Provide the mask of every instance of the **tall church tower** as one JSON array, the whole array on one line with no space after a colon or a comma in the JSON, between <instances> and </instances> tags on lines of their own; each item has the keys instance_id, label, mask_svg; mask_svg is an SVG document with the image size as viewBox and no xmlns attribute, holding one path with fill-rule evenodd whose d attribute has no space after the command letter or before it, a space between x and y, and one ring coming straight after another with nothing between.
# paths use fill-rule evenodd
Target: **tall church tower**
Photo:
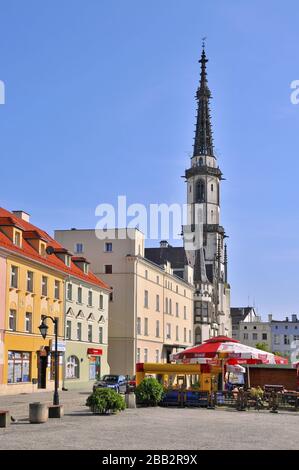
<instances>
[{"instance_id":1,"label":"tall church tower","mask_svg":"<svg viewBox=\"0 0 299 470\"><path fill-rule=\"evenodd\" d=\"M208 61L204 45L200 61L201 67L200 83L195 97L198 103L193 155L191 159L191 167L184 172L187 184L187 198L189 213L188 225L184 227L184 240L187 257L194 270L195 295L194 300L194 336L196 345L213 336L222 335L231 335L230 302L230 289L227 276L227 248L225 242L226 235L224 229L220 224L220 188L222 177L222 173L217 163L213 143L213 137L209 104L211 93L208 86L206 66ZM190 238L194 243L190 249Z\"/></svg>"}]
</instances>

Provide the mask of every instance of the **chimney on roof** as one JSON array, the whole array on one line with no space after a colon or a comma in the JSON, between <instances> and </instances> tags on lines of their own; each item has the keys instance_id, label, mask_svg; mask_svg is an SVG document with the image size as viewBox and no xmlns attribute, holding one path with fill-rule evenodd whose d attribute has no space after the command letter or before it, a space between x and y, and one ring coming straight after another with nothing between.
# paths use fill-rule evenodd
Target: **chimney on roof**
<instances>
[{"instance_id":1,"label":"chimney on roof","mask_svg":"<svg viewBox=\"0 0 299 470\"><path fill-rule=\"evenodd\" d=\"M297 322L298 321L297 316L297 314L293 314L292 317L292 322Z\"/></svg>"},{"instance_id":2,"label":"chimney on roof","mask_svg":"<svg viewBox=\"0 0 299 470\"><path fill-rule=\"evenodd\" d=\"M22 210L15 210L11 212L17 217L26 222L30 222L30 214L29 214Z\"/></svg>"},{"instance_id":3,"label":"chimney on roof","mask_svg":"<svg viewBox=\"0 0 299 470\"><path fill-rule=\"evenodd\" d=\"M289 320L289 317L286 317L286 322L290 321Z\"/></svg>"},{"instance_id":4,"label":"chimney on roof","mask_svg":"<svg viewBox=\"0 0 299 470\"><path fill-rule=\"evenodd\" d=\"M169 245L168 241L166 240L162 240L160 241L160 245L161 249L163 247L167 248Z\"/></svg>"},{"instance_id":5,"label":"chimney on roof","mask_svg":"<svg viewBox=\"0 0 299 470\"><path fill-rule=\"evenodd\" d=\"M272 314L268 314L268 322L272 322L273 316Z\"/></svg>"}]
</instances>

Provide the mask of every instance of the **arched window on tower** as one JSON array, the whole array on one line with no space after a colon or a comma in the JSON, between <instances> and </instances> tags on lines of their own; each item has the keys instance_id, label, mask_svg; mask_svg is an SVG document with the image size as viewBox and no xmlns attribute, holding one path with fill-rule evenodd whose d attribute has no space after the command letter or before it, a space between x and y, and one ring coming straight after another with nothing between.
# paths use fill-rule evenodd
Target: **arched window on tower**
<instances>
[{"instance_id":1,"label":"arched window on tower","mask_svg":"<svg viewBox=\"0 0 299 470\"><path fill-rule=\"evenodd\" d=\"M198 161L198 165L201 166L203 165L203 159L201 156Z\"/></svg>"},{"instance_id":2,"label":"arched window on tower","mask_svg":"<svg viewBox=\"0 0 299 470\"><path fill-rule=\"evenodd\" d=\"M196 202L201 203L205 202L205 184L203 180L199 180L196 186Z\"/></svg>"}]
</instances>

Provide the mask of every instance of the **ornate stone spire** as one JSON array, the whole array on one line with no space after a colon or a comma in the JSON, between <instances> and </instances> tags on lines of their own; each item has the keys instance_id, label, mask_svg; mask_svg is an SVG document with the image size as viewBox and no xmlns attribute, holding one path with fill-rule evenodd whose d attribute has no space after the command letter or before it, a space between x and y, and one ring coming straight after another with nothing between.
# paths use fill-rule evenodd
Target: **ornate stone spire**
<instances>
[{"instance_id":1,"label":"ornate stone spire","mask_svg":"<svg viewBox=\"0 0 299 470\"><path fill-rule=\"evenodd\" d=\"M196 97L197 101L198 101L197 118L195 135L193 156L198 156L205 155L214 156L213 142L211 120L209 106L209 101L211 97L211 93L208 86L207 79L206 65L208 61L205 52L205 44L203 41L203 46L201 58L199 62L201 65L201 71L200 84L197 90Z\"/></svg>"}]
</instances>

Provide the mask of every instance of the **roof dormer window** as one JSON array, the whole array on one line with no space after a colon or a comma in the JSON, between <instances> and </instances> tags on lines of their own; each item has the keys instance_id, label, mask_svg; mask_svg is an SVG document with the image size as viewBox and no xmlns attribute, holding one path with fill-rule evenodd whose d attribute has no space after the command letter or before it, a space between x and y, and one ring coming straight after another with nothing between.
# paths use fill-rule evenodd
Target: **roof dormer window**
<instances>
[{"instance_id":1,"label":"roof dormer window","mask_svg":"<svg viewBox=\"0 0 299 470\"><path fill-rule=\"evenodd\" d=\"M46 256L46 244L42 242L40 242L40 248L39 246L40 250L39 251L41 256Z\"/></svg>"},{"instance_id":2,"label":"roof dormer window","mask_svg":"<svg viewBox=\"0 0 299 470\"><path fill-rule=\"evenodd\" d=\"M19 231L15 229L14 232L14 236L13 241L14 245L20 248L21 248L22 244L22 233Z\"/></svg>"}]
</instances>

